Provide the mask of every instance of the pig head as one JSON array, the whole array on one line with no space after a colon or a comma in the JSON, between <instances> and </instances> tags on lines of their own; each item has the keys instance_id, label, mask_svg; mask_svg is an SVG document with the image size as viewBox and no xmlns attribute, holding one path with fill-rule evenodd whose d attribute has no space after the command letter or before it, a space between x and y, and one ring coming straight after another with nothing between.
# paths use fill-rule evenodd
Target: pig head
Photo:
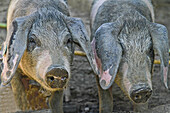
<instances>
[{"instance_id":1,"label":"pig head","mask_svg":"<svg viewBox=\"0 0 170 113\"><path fill-rule=\"evenodd\" d=\"M92 64L93 57L89 39L83 23L80 19L68 17L68 16L59 11L54 8L41 7L40 9L28 15L23 16L14 18L10 24L8 30L7 37L3 47L3 68L1 78L2 85L5 85L9 83L15 75L16 70L21 70L25 76L26 75L35 80L39 83L46 89L50 91L54 91L61 90L66 86L69 80L70 76L70 64L71 64L74 52L74 42L80 45L86 53Z\"/></svg>"},{"instance_id":2,"label":"pig head","mask_svg":"<svg viewBox=\"0 0 170 113\"><path fill-rule=\"evenodd\" d=\"M154 53L156 50L161 60L161 74L162 80L166 88L168 88L167 82L168 66L169 55L168 52L169 47L168 42L168 36L166 27L160 24L150 22L144 17L139 14L139 13L132 11L132 13L119 17L116 21L102 24L96 31L94 37L92 44L93 48L94 55L95 53L96 66L99 73L98 78L99 76L99 82L101 87L105 90L110 88L114 81L116 82L125 93L133 102L138 103L145 103L152 94L152 80L151 82L153 66L154 58Z\"/></svg>"}]
</instances>

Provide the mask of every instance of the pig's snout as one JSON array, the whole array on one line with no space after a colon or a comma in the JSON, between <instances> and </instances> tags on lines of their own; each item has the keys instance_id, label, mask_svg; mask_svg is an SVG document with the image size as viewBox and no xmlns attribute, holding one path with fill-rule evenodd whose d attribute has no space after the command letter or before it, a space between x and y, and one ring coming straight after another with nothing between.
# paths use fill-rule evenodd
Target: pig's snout
<instances>
[{"instance_id":1,"label":"pig's snout","mask_svg":"<svg viewBox=\"0 0 170 113\"><path fill-rule=\"evenodd\" d=\"M152 89L148 86L146 85L142 85L142 87L140 86L136 86L133 88L132 89L130 96L132 100L136 103L143 103L147 102L147 101L150 97L152 93Z\"/></svg>"},{"instance_id":2,"label":"pig's snout","mask_svg":"<svg viewBox=\"0 0 170 113\"><path fill-rule=\"evenodd\" d=\"M66 86L69 76L67 70L62 67L54 66L50 66L47 70L45 77L46 75L46 81L48 85L52 88L64 88Z\"/></svg>"}]
</instances>

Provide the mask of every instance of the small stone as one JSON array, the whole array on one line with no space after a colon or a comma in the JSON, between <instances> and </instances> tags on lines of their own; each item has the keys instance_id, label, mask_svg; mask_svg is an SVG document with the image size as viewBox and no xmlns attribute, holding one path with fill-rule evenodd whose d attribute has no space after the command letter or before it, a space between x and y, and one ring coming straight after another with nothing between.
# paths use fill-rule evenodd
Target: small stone
<instances>
[{"instance_id":1,"label":"small stone","mask_svg":"<svg viewBox=\"0 0 170 113\"><path fill-rule=\"evenodd\" d=\"M85 107L85 110L86 112L89 111L89 107Z\"/></svg>"}]
</instances>

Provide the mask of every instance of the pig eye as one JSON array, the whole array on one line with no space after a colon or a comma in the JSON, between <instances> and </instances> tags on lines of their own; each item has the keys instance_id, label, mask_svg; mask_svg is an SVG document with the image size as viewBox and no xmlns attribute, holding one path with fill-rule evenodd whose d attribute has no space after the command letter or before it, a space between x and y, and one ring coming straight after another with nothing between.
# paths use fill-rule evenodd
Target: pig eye
<instances>
[{"instance_id":1,"label":"pig eye","mask_svg":"<svg viewBox=\"0 0 170 113\"><path fill-rule=\"evenodd\" d=\"M70 37L67 41L67 46L70 47L71 47L72 41L72 39Z\"/></svg>"},{"instance_id":2,"label":"pig eye","mask_svg":"<svg viewBox=\"0 0 170 113\"><path fill-rule=\"evenodd\" d=\"M32 37L29 37L28 42L28 48L27 46L28 51L33 51L35 49L36 45L35 37L34 36L30 36Z\"/></svg>"},{"instance_id":3,"label":"pig eye","mask_svg":"<svg viewBox=\"0 0 170 113\"><path fill-rule=\"evenodd\" d=\"M152 46L150 47L149 48L147 52L147 58L149 66L151 66L154 60L154 51Z\"/></svg>"},{"instance_id":4,"label":"pig eye","mask_svg":"<svg viewBox=\"0 0 170 113\"><path fill-rule=\"evenodd\" d=\"M64 43L66 47L71 48L73 42L71 36L69 35L67 35L65 40Z\"/></svg>"},{"instance_id":5,"label":"pig eye","mask_svg":"<svg viewBox=\"0 0 170 113\"><path fill-rule=\"evenodd\" d=\"M31 43L35 44L35 41L32 37L29 41L29 43Z\"/></svg>"}]
</instances>

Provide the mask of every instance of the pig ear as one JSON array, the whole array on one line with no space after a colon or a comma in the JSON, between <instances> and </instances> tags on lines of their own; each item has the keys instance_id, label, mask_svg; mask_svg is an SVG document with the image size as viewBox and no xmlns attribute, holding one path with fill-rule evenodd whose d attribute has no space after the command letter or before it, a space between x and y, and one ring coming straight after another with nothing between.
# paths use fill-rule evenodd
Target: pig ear
<instances>
[{"instance_id":1,"label":"pig ear","mask_svg":"<svg viewBox=\"0 0 170 113\"><path fill-rule=\"evenodd\" d=\"M95 59L96 61L97 67L100 73L99 75L100 85L103 89L106 89L110 88L114 81L117 74L117 73L122 56L122 48L119 42L118 38L118 34L120 31L120 26L117 21L113 23L106 23L100 26L97 30L94 36L93 42L92 43L93 47L93 51L95 55Z\"/></svg>"},{"instance_id":2,"label":"pig ear","mask_svg":"<svg viewBox=\"0 0 170 113\"><path fill-rule=\"evenodd\" d=\"M72 36L74 42L79 43L82 48L86 54L87 57L91 66L95 73L97 73L95 69L96 69L95 67L94 60L95 62L94 57L91 46L90 39L87 32L84 24L81 19L76 18L66 17L66 23L69 30Z\"/></svg>"},{"instance_id":3,"label":"pig ear","mask_svg":"<svg viewBox=\"0 0 170 113\"><path fill-rule=\"evenodd\" d=\"M169 47L168 36L168 32L166 27L160 24L155 23L154 22L150 28L152 29L150 30L153 42L153 46L154 48L158 53L160 57L161 63L161 77L164 84L167 89L168 89L167 79L168 77L167 78L168 73L169 57Z\"/></svg>"},{"instance_id":4,"label":"pig ear","mask_svg":"<svg viewBox=\"0 0 170 113\"><path fill-rule=\"evenodd\" d=\"M1 80L3 85L5 85L9 83L14 75L19 63L24 52L27 46L27 41L28 29L31 25L30 26L30 22L27 21L28 17L20 17L22 18L17 18L13 21L8 30L7 35L6 41L5 41L2 54L3 56L3 69L1 75Z\"/></svg>"}]
</instances>

